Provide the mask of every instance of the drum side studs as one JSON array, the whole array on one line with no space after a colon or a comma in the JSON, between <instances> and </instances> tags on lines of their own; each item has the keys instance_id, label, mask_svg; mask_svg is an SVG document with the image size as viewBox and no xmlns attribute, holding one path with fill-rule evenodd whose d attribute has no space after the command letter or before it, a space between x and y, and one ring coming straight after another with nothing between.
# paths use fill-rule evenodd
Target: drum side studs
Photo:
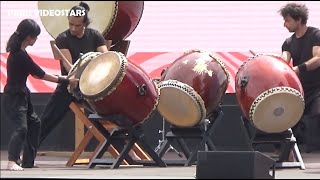
<instances>
[{"instance_id":1,"label":"drum side studs","mask_svg":"<svg viewBox=\"0 0 320 180\"><path fill-rule=\"evenodd\" d=\"M248 82L248 78L249 77L245 76L240 78L241 80L240 79L240 84L241 88L245 88L247 86Z\"/></svg>"},{"instance_id":2,"label":"drum side studs","mask_svg":"<svg viewBox=\"0 0 320 180\"><path fill-rule=\"evenodd\" d=\"M139 96L140 95L141 96L145 96L147 91L147 88L145 84L140 85L142 86L137 86Z\"/></svg>"}]
</instances>

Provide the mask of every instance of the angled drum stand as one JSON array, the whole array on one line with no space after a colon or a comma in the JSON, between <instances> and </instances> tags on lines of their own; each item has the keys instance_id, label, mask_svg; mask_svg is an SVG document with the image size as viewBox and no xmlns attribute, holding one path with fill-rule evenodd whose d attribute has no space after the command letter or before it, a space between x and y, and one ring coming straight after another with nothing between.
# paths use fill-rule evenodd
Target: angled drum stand
<instances>
[{"instance_id":1,"label":"angled drum stand","mask_svg":"<svg viewBox=\"0 0 320 180\"><path fill-rule=\"evenodd\" d=\"M111 165L110 169L118 168L123 160L125 160L131 165L155 165L161 167L166 167L166 165L158 155L151 147L147 142L145 138L145 135L141 126L143 124L138 124L134 126L129 126L129 123L124 123L128 126L124 127L114 128L110 134L105 134L107 141L101 146L97 152L93 157L89 164L89 168L94 168L95 166L100 164L105 165ZM147 160L134 160L127 154L133 147L133 146L136 143L152 158ZM101 159L105 151L112 145L117 146L118 149L122 149L119 155L116 160L111 162L105 159ZM101 122L102 119L107 119L96 114L90 114L89 119L94 121ZM123 148L117 145L117 142L123 144ZM122 122L125 122L124 118Z\"/></svg>"},{"instance_id":2,"label":"angled drum stand","mask_svg":"<svg viewBox=\"0 0 320 180\"><path fill-rule=\"evenodd\" d=\"M298 146L296 142L296 139L293 134L291 128L286 131L279 133L267 133L260 131L254 127L254 126L251 121L250 121L243 117L241 117L242 121L243 121L248 133L249 137L250 144L251 144L253 149L255 149L257 145L262 144L280 144L281 146L279 157L275 159L276 161L275 168L299 168L303 170L305 169L305 166L299 150ZM292 151L295 161L295 162L289 162L290 154Z\"/></svg>"},{"instance_id":3,"label":"angled drum stand","mask_svg":"<svg viewBox=\"0 0 320 180\"><path fill-rule=\"evenodd\" d=\"M172 143L177 142L181 149L184 155L188 159L184 160L165 160L164 162L168 165L177 165L190 166L194 164L196 160L197 154L201 147L205 146L206 151L207 150L213 151L217 149L216 148L210 136L213 131L215 123L221 120L223 115L223 113L220 109L217 113L210 115L208 119L204 119L204 121L200 122L198 126L189 128L182 128L171 126L170 131L166 133L165 138L166 138L163 143L160 147L157 153L158 153L160 157L163 157ZM188 147L186 141L184 141L188 139L195 139L200 140L199 144L195 146L192 152Z\"/></svg>"},{"instance_id":4,"label":"angled drum stand","mask_svg":"<svg viewBox=\"0 0 320 180\"><path fill-rule=\"evenodd\" d=\"M73 153L70 157L66 165L70 167L74 165L85 164L89 164L93 158L98 152L106 143L107 142L107 138L109 135L109 129L113 129L118 127L114 124L110 123L104 119L100 122L96 122L89 119L81 109L82 105L74 102L72 102L69 106L72 111L76 114L78 120L82 120L81 121L86 127L88 129L84 136L77 147ZM79 159L79 158L92 139L93 138L98 139L99 143L88 159L84 158L85 159ZM134 152L142 159L149 159L149 158L136 143L135 145L134 143L133 148ZM113 145L112 145L110 145L107 150L113 158L119 157L120 153L119 147L117 150ZM129 164L125 159L122 164L129 165Z\"/></svg>"}]
</instances>

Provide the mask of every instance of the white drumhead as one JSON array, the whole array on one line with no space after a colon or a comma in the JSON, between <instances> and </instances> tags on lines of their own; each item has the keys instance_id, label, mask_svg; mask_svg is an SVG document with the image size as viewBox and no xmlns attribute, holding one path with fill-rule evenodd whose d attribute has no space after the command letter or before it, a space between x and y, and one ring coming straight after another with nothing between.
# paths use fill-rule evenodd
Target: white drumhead
<instances>
[{"instance_id":1,"label":"white drumhead","mask_svg":"<svg viewBox=\"0 0 320 180\"><path fill-rule=\"evenodd\" d=\"M301 118L303 114L305 105L304 103L304 99L300 92L292 88L286 87L279 87L281 88L276 88L266 91L256 98L250 109L250 118L253 122L256 128L268 133L276 133L283 132L294 126Z\"/></svg>"},{"instance_id":2,"label":"white drumhead","mask_svg":"<svg viewBox=\"0 0 320 180\"><path fill-rule=\"evenodd\" d=\"M159 103L157 107L160 114L169 122L174 125L181 127L191 127L197 124L205 118L206 112L205 106L203 101L201 97L197 92L193 90L193 88L186 84L175 80L166 80L168 81L163 81L158 84L160 90L160 94Z\"/></svg>"},{"instance_id":3,"label":"white drumhead","mask_svg":"<svg viewBox=\"0 0 320 180\"><path fill-rule=\"evenodd\" d=\"M74 6L79 5L80 1L38 1L38 10L49 10L55 10L62 15L58 16L58 14L51 16L44 14L40 14L40 18L45 28L50 35L55 39L61 33L68 29L69 29L68 17L68 13L61 14L63 12L68 12ZM113 25L117 10L117 1L82 1L89 5L90 9L88 16L91 20L91 24L87 26L97 30L103 35L107 34ZM44 12L46 11L39 11Z\"/></svg>"},{"instance_id":4,"label":"white drumhead","mask_svg":"<svg viewBox=\"0 0 320 180\"><path fill-rule=\"evenodd\" d=\"M100 52L89 52L85 54L74 63L71 68L68 74L69 77L71 73L72 74L75 71L81 71L81 73L84 69L84 65L89 63L89 61L90 61L95 57L103 53Z\"/></svg>"},{"instance_id":5,"label":"white drumhead","mask_svg":"<svg viewBox=\"0 0 320 180\"><path fill-rule=\"evenodd\" d=\"M124 77L127 66L127 60L123 54L113 51L109 51L98 56L86 66L83 72L79 81L79 86L80 90L85 97L92 100L98 100L95 98L102 98L106 95L112 93L121 82Z\"/></svg>"}]
</instances>

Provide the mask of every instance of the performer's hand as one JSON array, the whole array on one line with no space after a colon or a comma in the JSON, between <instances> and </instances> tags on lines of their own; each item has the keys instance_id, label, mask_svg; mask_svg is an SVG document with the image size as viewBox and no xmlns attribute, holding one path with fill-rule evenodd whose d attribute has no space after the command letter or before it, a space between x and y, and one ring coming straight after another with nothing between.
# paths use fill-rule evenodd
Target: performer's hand
<instances>
[{"instance_id":1,"label":"performer's hand","mask_svg":"<svg viewBox=\"0 0 320 180\"><path fill-rule=\"evenodd\" d=\"M79 79L74 77L70 77L69 80L70 84L69 82L70 87L76 87L79 81Z\"/></svg>"},{"instance_id":2,"label":"performer's hand","mask_svg":"<svg viewBox=\"0 0 320 180\"><path fill-rule=\"evenodd\" d=\"M296 74L299 75L299 68L296 66L294 66L293 69Z\"/></svg>"}]
</instances>

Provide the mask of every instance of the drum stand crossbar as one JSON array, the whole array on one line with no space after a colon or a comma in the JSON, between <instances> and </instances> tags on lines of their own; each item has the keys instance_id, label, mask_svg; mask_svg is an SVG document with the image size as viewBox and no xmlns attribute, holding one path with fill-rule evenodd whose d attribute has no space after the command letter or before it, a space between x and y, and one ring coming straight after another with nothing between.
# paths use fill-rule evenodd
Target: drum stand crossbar
<instances>
[{"instance_id":1,"label":"drum stand crossbar","mask_svg":"<svg viewBox=\"0 0 320 180\"><path fill-rule=\"evenodd\" d=\"M153 149L148 144L145 138L145 135L142 128L139 124L135 126L130 128L126 128L118 127L120 128L115 128L109 133L105 135L107 140L104 144L93 157L89 164L89 168L93 168L97 165L111 165L110 169L118 168L125 159L129 165L136 165L153 166L166 167L166 165ZM136 142L153 160L133 160L128 154L133 147ZM115 160L106 159L102 159L103 155L107 150L110 145L112 145L119 150L120 154ZM89 115L89 119L98 122L102 119L107 119L96 114Z\"/></svg>"},{"instance_id":2,"label":"drum stand crossbar","mask_svg":"<svg viewBox=\"0 0 320 180\"><path fill-rule=\"evenodd\" d=\"M212 151L217 150L211 138L210 137L213 131L215 123L221 120L223 115L223 111L219 111L215 117L210 117L209 119L205 119L204 121L199 123L199 127L183 128L175 127L171 126L170 131L166 133L166 138L161 146L157 152L160 157L163 157L166 152L168 151L168 147L175 142L177 142L181 149L184 155L188 159L184 160L163 160L168 165L177 165L190 166L194 164L196 160L197 154L201 147L205 146L205 150L208 151L208 150ZM188 148L186 141L185 140L189 139L200 139L200 143L194 147L192 151ZM203 124L204 128L201 127Z\"/></svg>"},{"instance_id":3,"label":"drum stand crossbar","mask_svg":"<svg viewBox=\"0 0 320 180\"><path fill-rule=\"evenodd\" d=\"M275 168L299 168L303 170L305 169L305 166L300 153L298 146L296 142L296 139L293 134L291 129L288 129L287 131L279 133L266 133L262 132L255 128L252 122L248 120L243 117L241 117L247 130L249 137L249 141L252 146L251 149L256 149L259 144L266 144L281 145L279 156L275 157L271 157L276 160ZM293 154L295 162L290 162L290 153L294 153Z\"/></svg>"}]
</instances>

